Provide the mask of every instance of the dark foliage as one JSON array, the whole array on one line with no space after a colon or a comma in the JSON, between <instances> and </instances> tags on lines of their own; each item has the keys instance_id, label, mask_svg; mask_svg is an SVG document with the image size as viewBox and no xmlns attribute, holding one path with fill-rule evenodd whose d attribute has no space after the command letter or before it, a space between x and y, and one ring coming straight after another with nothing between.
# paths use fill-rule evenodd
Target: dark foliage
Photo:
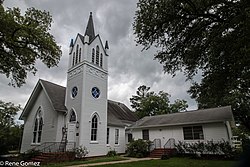
<instances>
[{"instance_id":1,"label":"dark foliage","mask_svg":"<svg viewBox=\"0 0 250 167\"><path fill-rule=\"evenodd\" d=\"M231 105L235 116L235 120L250 130L250 55L250 0L207 0L203 1L197 0L139 0L136 13L135 20L133 25L136 36L136 42L144 46L144 50L154 46L159 49L155 56L163 65L164 71L173 75L178 71L182 71L186 75L187 79L192 79L197 73L201 74L201 82L197 82L193 81L193 85L189 91L191 97L197 100L199 108L208 108L229 105Z\"/></svg>"},{"instance_id":2,"label":"dark foliage","mask_svg":"<svg viewBox=\"0 0 250 167\"><path fill-rule=\"evenodd\" d=\"M169 94L162 91L161 90L158 94L152 91L149 91L150 89L151 88L144 85L143 85L137 88L136 95L132 95L132 98L130 98L131 106L135 111L138 117L141 118L148 116L158 115L165 114L173 113L183 111L185 111L188 106L186 101L177 99L171 104L169 99L170 95Z\"/></svg>"},{"instance_id":3,"label":"dark foliage","mask_svg":"<svg viewBox=\"0 0 250 167\"><path fill-rule=\"evenodd\" d=\"M149 154L150 141L147 141L140 139L132 141L128 144L127 148L126 153L127 151L128 156L133 157L141 158L144 157L148 156Z\"/></svg>"},{"instance_id":4,"label":"dark foliage","mask_svg":"<svg viewBox=\"0 0 250 167\"><path fill-rule=\"evenodd\" d=\"M52 18L49 12L43 11L38 10L34 8L28 8L24 15L22 15L20 9L16 8L10 9L5 10L2 4L0 2L0 73L5 75L8 78L10 78L10 83L12 86L16 86L20 87L24 84L27 77L27 72L36 73L37 69L35 66L37 59L41 60L48 68L58 65L61 55L60 47L56 44L54 37L49 33L52 21Z\"/></svg>"}]
</instances>

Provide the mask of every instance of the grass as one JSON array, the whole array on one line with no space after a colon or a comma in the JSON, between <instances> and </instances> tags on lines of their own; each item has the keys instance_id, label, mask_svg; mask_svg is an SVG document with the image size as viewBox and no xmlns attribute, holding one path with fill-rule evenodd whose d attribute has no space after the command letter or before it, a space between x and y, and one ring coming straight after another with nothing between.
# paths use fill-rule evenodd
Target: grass
<instances>
[{"instance_id":1,"label":"grass","mask_svg":"<svg viewBox=\"0 0 250 167\"><path fill-rule=\"evenodd\" d=\"M236 161L232 161L216 160L200 160L185 158L171 158L167 160L154 160L140 161L128 163L117 164L107 165L103 165L97 167L232 167L236 165Z\"/></svg>"},{"instance_id":2,"label":"grass","mask_svg":"<svg viewBox=\"0 0 250 167\"><path fill-rule=\"evenodd\" d=\"M66 162L54 163L49 164L45 165L40 165L43 167L59 167L68 166L75 165L86 164L95 163L104 162L119 161L128 159L123 157L117 156L113 156L115 157L103 157L97 158L86 160L79 160Z\"/></svg>"},{"instance_id":3,"label":"grass","mask_svg":"<svg viewBox=\"0 0 250 167\"><path fill-rule=\"evenodd\" d=\"M126 163L123 163L107 165L101 165L97 167L218 167L232 167L236 165L237 163L236 161L216 160L201 160L186 158L171 158L167 160L149 160ZM48 167L58 167L75 165L86 164L102 162L106 162L117 161L125 160L126 158L118 156L114 156L116 157L104 157L98 158L82 161L75 161L58 163L43 165L41 166Z\"/></svg>"}]
</instances>

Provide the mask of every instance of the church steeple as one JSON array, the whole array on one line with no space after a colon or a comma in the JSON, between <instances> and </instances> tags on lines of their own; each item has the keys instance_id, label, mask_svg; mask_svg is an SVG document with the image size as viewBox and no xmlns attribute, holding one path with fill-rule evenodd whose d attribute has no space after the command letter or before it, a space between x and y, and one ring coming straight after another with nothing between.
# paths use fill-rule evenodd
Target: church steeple
<instances>
[{"instance_id":1,"label":"church steeple","mask_svg":"<svg viewBox=\"0 0 250 167\"><path fill-rule=\"evenodd\" d=\"M91 41L95 36L94 27L92 15L92 12L90 12L90 14L88 22L85 33L85 35L88 35L89 37L89 41Z\"/></svg>"}]
</instances>

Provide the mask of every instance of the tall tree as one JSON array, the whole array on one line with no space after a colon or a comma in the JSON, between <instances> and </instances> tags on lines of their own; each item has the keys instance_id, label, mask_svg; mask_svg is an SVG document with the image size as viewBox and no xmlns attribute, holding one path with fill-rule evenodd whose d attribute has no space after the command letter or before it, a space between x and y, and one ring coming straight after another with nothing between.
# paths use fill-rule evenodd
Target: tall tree
<instances>
[{"instance_id":1,"label":"tall tree","mask_svg":"<svg viewBox=\"0 0 250 167\"><path fill-rule=\"evenodd\" d=\"M135 111L138 117L141 118L145 116L150 116L164 114L172 113L176 112L185 111L188 106L186 101L177 99L173 104L170 104L169 98L170 96L169 94L162 91L161 90L158 94L152 91L149 91L150 89L151 88L144 85L143 85L137 88L136 95L132 95L132 98L130 98L131 106Z\"/></svg>"},{"instance_id":2,"label":"tall tree","mask_svg":"<svg viewBox=\"0 0 250 167\"><path fill-rule=\"evenodd\" d=\"M60 59L61 55L61 51L54 38L49 32L51 26L52 18L49 12L43 11L38 10L34 8L28 8L23 16L19 8L7 9L5 10L2 3L4 1L0 1L0 73L6 75L7 78L10 78L10 83L11 85L20 87L24 84L27 77L27 72L36 73L37 69L35 66L36 60L39 59L49 68L57 65Z\"/></svg>"},{"instance_id":3,"label":"tall tree","mask_svg":"<svg viewBox=\"0 0 250 167\"><path fill-rule=\"evenodd\" d=\"M21 110L21 109L20 105L17 106L10 102L8 103L6 103L0 100L0 154L2 154L7 153L9 149L17 148L20 140L21 134L21 126L17 125L16 124L14 121L14 117L16 116L17 112Z\"/></svg>"},{"instance_id":4,"label":"tall tree","mask_svg":"<svg viewBox=\"0 0 250 167\"><path fill-rule=\"evenodd\" d=\"M136 42L144 46L145 50L155 45L160 50L153 56L163 64L164 71L170 74L175 75L177 71L183 71L187 78L192 80L198 72L202 72L202 78L200 83L194 81L192 86L189 91L191 97L197 100L199 108L203 108L216 107L226 105L231 105L234 113L235 119L250 130L250 58L250 0L208 0L204 1L196 0L139 0L138 8L133 26L136 36Z\"/></svg>"}]
</instances>

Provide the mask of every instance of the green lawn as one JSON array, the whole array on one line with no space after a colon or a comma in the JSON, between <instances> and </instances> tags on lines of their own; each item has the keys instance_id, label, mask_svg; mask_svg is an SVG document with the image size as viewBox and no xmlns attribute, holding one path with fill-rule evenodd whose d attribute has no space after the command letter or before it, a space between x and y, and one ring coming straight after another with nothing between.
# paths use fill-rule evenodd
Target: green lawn
<instances>
[{"instance_id":1,"label":"green lawn","mask_svg":"<svg viewBox=\"0 0 250 167\"><path fill-rule=\"evenodd\" d=\"M108 165L101 165L97 167L234 167L237 162L235 161L214 160L199 160L187 158L171 158L167 160L150 160L142 161L127 163L123 163ZM75 161L60 163L55 164L41 165L44 167L58 167L76 165L92 163L105 162L116 161L125 160L125 158L117 156L113 157L105 157L99 158L83 161Z\"/></svg>"},{"instance_id":2,"label":"green lawn","mask_svg":"<svg viewBox=\"0 0 250 167\"><path fill-rule=\"evenodd\" d=\"M214 160L198 160L186 158L170 158L172 159L164 160L155 160L141 161L129 163L117 164L107 165L97 166L100 167L233 167L238 162L234 161L230 161Z\"/></svg>"},{"instance_id":3,"label":"green lawn","mask_svg":"<svg viewBox=\"0 0 250 167\"><path fill-rule=\"evenodd\" d=\"M128 159L123 157L117 156L113 156L115 157L103 157L97 158L81 161L78 160L74 161L65 162L55 163L51 164L53 163L46 165L40 165L43 167L60 167L67 166L76 165L83 164L96 163L103 162L118 161L124 160Z\"/></svg>"}]
</instances>

